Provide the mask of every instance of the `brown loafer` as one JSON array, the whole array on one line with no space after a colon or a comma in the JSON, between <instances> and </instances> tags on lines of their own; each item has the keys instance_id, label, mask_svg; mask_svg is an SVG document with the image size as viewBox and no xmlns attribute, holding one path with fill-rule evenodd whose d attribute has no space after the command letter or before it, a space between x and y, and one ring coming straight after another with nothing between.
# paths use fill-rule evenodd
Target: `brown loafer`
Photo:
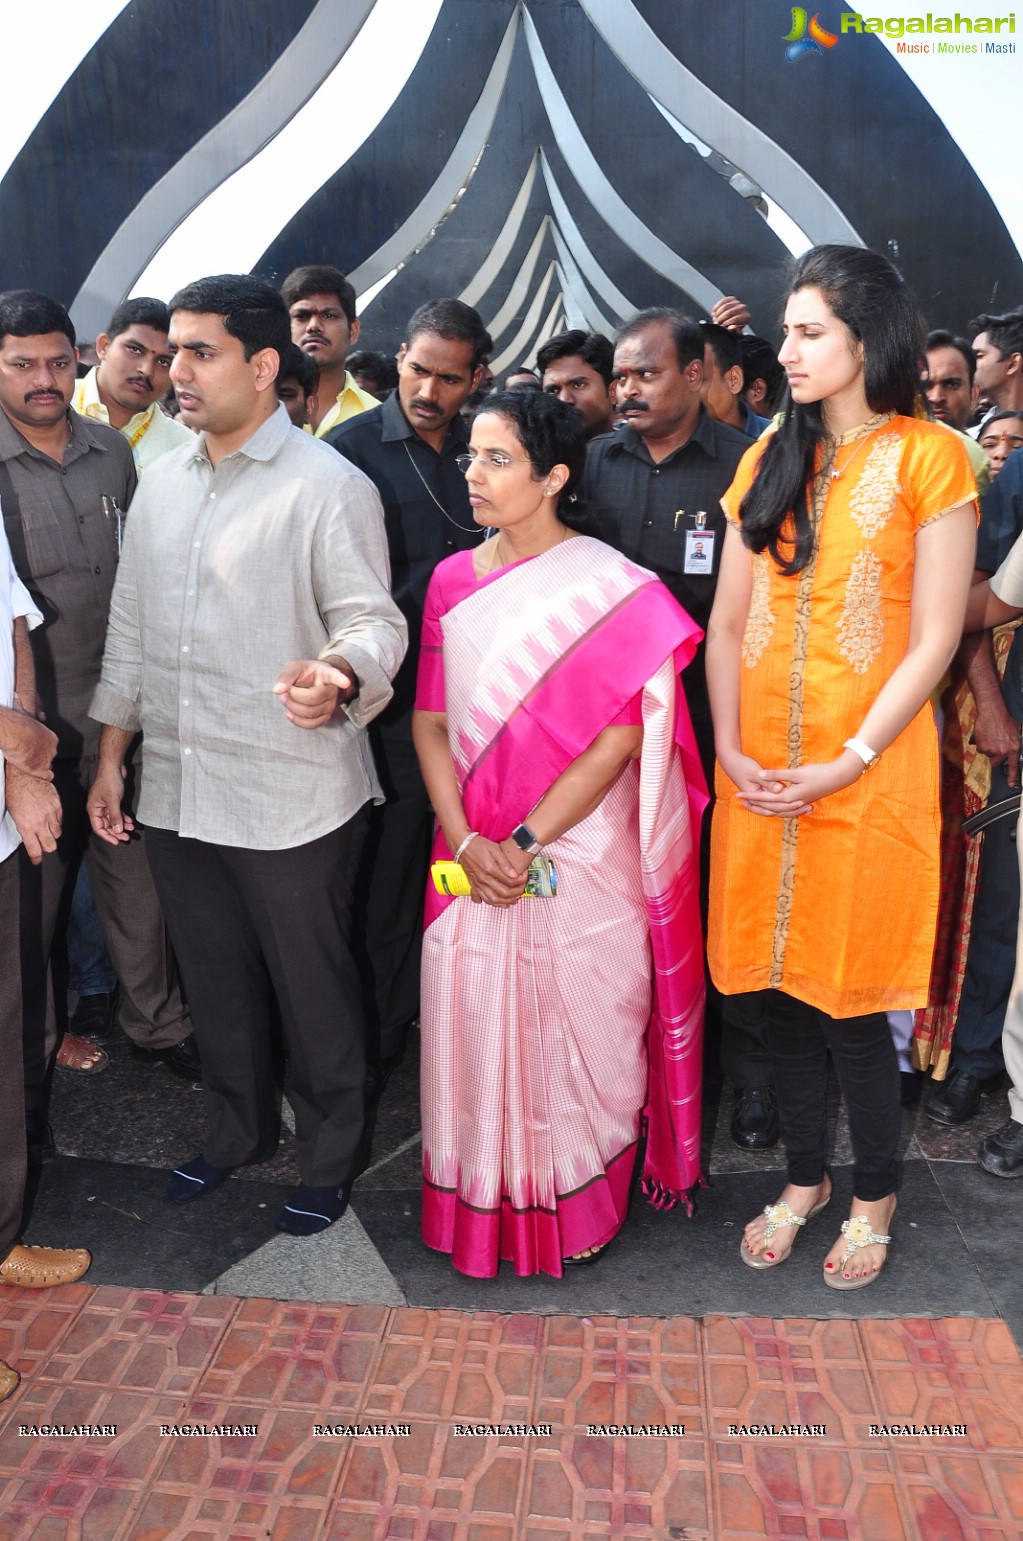
<instances>
[{"instance_id":1,"label":"brown loafer","mask_svg":"<svg viewBox=\"0 0 1023 1541\"><path fill-rule=\"evenodd\" d=\"M0 1283L13 1286L36 1289L72 1283L80 1279L91 1265L91 1255L86 1249L61 1249L39 1246L15 1245L0 1264Z\"/></svg>"},{"instance_id":2,"label":"brown loafer","mask_svg":"<svg viewBox=\"0 0 1023 1541\"><path fill-rule=\"evenodd\" d=\"M20 1381L20 1375L4 1361L0 1361L0 1402L4 1401L14 1392Z\"/></svg>"}]
</instances>

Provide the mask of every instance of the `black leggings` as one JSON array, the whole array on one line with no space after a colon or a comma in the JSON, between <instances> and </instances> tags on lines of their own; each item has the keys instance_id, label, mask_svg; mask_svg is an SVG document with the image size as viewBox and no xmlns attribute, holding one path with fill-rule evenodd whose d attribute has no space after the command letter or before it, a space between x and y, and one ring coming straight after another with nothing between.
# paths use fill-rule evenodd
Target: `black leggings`
<instances>
[{"instance_id":1,"label":"black leggings","mask_svg":"<svg viewBox=\"0 0 1023 1541\"><path fill-rule=\"evenodd\" d=\"M789 1181L797 1186L816 1187L824 1177L827 1151L826 1096L827 1058L830 1049L848 1116L854 1157L854 1195L867 1203L893 1194L897 1185L897 1148L901 1125L900 1079L895 1049L884 1012L837 1019L777 990L766 991L767 1039L778 1100L781 1133L787 1155Z\"/></svg>"}]
</instances>

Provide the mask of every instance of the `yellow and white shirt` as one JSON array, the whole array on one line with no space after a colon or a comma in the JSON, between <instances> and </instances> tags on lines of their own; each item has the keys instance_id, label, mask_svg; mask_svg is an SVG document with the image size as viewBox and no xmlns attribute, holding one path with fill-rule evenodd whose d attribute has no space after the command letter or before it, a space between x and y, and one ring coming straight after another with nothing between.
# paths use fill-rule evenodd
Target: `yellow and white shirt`
<instances>
[{"instance_id":1,"label":"yellow and white shirt","mask_svg":"<svg viewBox=\"0 0 1023 1541\"><path fill-rule=\"evenodd\" d=\"M141 475L142 471L162 455L186 442L194 442L195 436L187 426L162 412L155 401L148 409L134 415L120 431L131 447L137 473ZM94 366L85 377L78 382L72 404L75 411L93 420L109 425L109 411L100 399L96 377L98 370Z\"/></svg>"},{"instance_id":2,"label":"yellow and white shirt","mask_svg":"<svg viewBox=\"0 0 1023 1541\"><path fill-rule=\"evenodd\" d=\"M316 437L322 438L333 428L355 416L379 404L377 398L357 385L350 372L346 372L344 389L338 394L334 405L322 420L315 432Z\"/></svg>"}]
</instances>

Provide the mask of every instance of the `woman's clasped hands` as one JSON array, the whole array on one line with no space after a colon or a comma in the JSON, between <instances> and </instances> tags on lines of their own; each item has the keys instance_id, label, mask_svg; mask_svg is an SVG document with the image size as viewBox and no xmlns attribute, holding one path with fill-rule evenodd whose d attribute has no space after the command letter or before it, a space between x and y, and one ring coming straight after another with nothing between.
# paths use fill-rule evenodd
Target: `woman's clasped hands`
<instances>
[{"instance_id":1,"label":"woman's clasped hands","mask_svg":"<svg viewBox=\"0 0 1023 1541\"><path fill-rule=\"evenodd\" d=\"M497 844L478 834L465 849L461 858L461 864L471 883L471 899L476 903L484 903L497 907L510 907L522 897L525 887L530 857L509 840Z\"/></svg>"},{"instance_id":2,"label":"woman's clasped hands","mask_svg":"<svg viewBox=\"0 0 1023 1541\"><path fill-rule=\"evenodd\" d=\"M863 764L848 750L841 755L831 762L815 763L789 768L763 768L751 757L740 753L719 757L722 767L737 788L736 797L743 807L756 814L786 818L812 814L816 802L850 785L863 774Z\"/></svg>"}]
</instances>

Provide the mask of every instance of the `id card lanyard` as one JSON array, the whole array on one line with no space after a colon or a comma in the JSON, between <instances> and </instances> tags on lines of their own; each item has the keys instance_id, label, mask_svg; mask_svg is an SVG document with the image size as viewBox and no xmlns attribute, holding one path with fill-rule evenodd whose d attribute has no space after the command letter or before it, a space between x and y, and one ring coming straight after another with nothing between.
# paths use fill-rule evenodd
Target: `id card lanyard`
<instances>
[{"instance_id":1,"label":"id card lanyard","mask_svg":"<svg viewBox=\"0 0 1023 1541\"><path fill-rule=\"evenodd\" d=\"M685 542L683 571L685 575L694 575L712 576L714 568L714 552L716 532L707 529L707 515L705 511L700 511L688 517L693 520L693 527L685 530Z\"/></svg>"}]
</instances>

